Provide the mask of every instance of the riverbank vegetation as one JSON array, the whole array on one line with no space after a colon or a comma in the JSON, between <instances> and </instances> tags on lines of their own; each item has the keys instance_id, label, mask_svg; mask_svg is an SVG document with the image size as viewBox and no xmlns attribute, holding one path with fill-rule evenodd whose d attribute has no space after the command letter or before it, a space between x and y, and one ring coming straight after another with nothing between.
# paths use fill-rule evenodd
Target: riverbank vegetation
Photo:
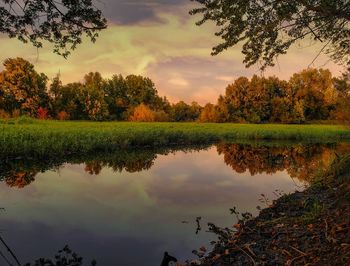
<instances>
[{"instance_id":1,"label":"riverbank vegetation","mask_svg":"<svg viewBox=\"0 0 350 266\"><path fill-rule=\"evenodd\" d=\"M287 81L274 77L262 77L254 75L251 79L240 77L226 87L225 95L220 95L215 104L209 103L203 106L195 102L188 104L182 101L175 103L170 103L166 97L161 97L155 85L151 79L143 76L131 75L126 76L116 75L106 79L97 72L92 72L84 76L83 81L63 85L59 75L50 82L45 74L36 72L34 66L23 58L6 59L4 63L4 69L0 74L0 118L6 119L24 115L44 120L49 119L65 120L122 121L165 122L188 122L192 121L207 122L272 123L301 124L316 120L321 121L334 120L342 122L350 121L350 76L349 71L339 78L333 77L330 71L322 69L308 69L295 74Z\"/></svg>"},{"instance_id":2,"label":"riverbank vegetation","mask_svg":"<svg viewBox=\"0 0 350 266\"><path fill-rule=\"evenodd\" d=\"M238 218L238 222L231 228L220 228L213 224L209 224L210 231L218 236L218 240L212 242L214 249L207 251L204 247L193 253L198 256L198 260L194 260L181 265L269 265L347 265L350 260L350 243L349 239L350 227L349 221L350 209L350 178L349 174L350 166L350 155L345 155L336 158L325 171L313 176L310 187L306 190L288 195L284 195L261 211L258 217L254 218L248 213L239 213L235 207L230 212Z\"/></svg>"},{"instance_id":3,"label":"riverbank vegetation","mask_svg":"<svg viewBox=\"0 0 350 266\"><path fill-rule=\"evenodd\" d=\"M0 123L0 151L10 157L22 154L31 155L48 156L67 155L73 153L78 153L82 154L95 151L109 151L128 148L153 147L212 143L220 141L271 140L294 140L318 143L333 143L350 139L350 130L344 126L338 125L279 125L264 124L260 125L227 123L223 124L207 123L143 123L121 122L97 122L65 121L43 121L25 118L21 118Z\"/></svg>"}]
</instances>

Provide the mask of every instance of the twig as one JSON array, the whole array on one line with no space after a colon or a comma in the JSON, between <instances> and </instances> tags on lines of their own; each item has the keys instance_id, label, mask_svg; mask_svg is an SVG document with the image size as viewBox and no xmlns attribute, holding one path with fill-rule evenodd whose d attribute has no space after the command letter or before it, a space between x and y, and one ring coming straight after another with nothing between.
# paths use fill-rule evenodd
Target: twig
<instances>
[{"instance_id":1,"label":"twig","mask_svg":"<svg viewBox=\"0 0 350 266\"><path fill-rule=\"evenodd\" d=\"M308 255L306 254L304 255L302 255L298 257L296 257L286 263L286 266L291 266L295 260L297 260L306 256Z\"/></svg>"},{"instance_id":2,"label":"twig","mask_svg":"<svg viewBox=\"0 0 350 266\"><path fill-rule=\"evenodd\" d=\"M291 248L304 256L307 256L308 254L303 252L296 248L290 245Z\"/></svg>"},{"instance_id":3,"label":"twig","mask_svg":"<svg viewBox=\"0 0 350 266\"><path fill-rule=\"evenodd\" d=\"M253 244L246 244L244 247L254 256L256 257L256 255L252 249L249 247Z\"/></svg>"},{"instance_id":4,"label":"twig","mask_svg":"<svg viewBox=\"0 0 350 266\"><path fill-rule=\"evenodd\" d=\"M245 251L239 246L235 244L236 247L240 250L246 255L248 256L253 263L254 266L256 266L256 263L254 259Z\"/></svg>"},{"instance_id":5,"label":"twig","mask_svg":"<svg viewBox=\"0 0 350 266\"><path fill-rule=\"evenodd\" d=\"M6 262L9 266L13 266L13 265L2 252L3 251L0 251L0 255Z\"/></svg>"},{"instance_id":6,"label":"twig","mask_svg":"<svg viewBox=\"0 0 350 266\"><path fill-rule=\"evenodd\" d=\"M21 264L18 259L14 253L6 243L2 237L0 235L0 240L4 246L5 246L7 250L11 255L14 259L18 265L19 266L21 266Z\"/></svg>"},{"instance_id":7,"label":"twig","mask_svg":"<svg viewBox=\"0 0 350 266\"><path fill-rule=\"evenodd\" d=\"M292 257L292 254L288 251L284 249L281 251L285 253L289 256Z\"/></svg>"}]
</instances>

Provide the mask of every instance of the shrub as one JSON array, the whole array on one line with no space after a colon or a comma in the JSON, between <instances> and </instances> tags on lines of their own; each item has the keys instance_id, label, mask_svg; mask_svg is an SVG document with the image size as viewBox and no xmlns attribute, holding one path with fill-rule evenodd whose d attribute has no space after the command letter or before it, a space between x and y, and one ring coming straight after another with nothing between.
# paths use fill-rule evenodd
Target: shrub
<instances>
[{"instance_id":1,"label":"shrub","mask_svg":"<svg viewBox=\"0 0 350 266\"><path fill-rule=\"evenodd\" d=\"M6 119L6 120L12 117L11 116L11 115L4 110L0 109L0 119Z\"/></svg>"},{"instance_id":2,"label":"shrub","mask_svg":"<svg viewBox=\"0 0 350 266\"><path fill-rule=\"evenodd\" d=\"M166 112L162 111L159 111L155 112L155 121L158 122L166 122L170 121L170 117L169 116Z\"/></svg>"},{"instance_id":3,"label":"shrub","mask_svg":"<svg viewBox=\"0 0 350 266\"><path fill-rule=\"evenodd\" d=\"M62 111L58 113L57 116L58 120L64 121L62 120L68 120L70 117L68 113L64 111Z\"/></svg>"},{"instance_id":4,"label":"shrub","mask_svg":"<svg viewBox=\"0 0 350 266\"><path fill-rule=\"evenodd\" d=\"M132 114L129 119L130 121L139 122L153 122L156 120L156 116L155 112L151 110L148 106L142 103L143 104L141 104L135 108Z\"/></svg>"},{"instance_id":5,"label":"shrub","mask_svg":"<svg viewBox=\"0 0 350 266\"><path fill-rule=\"evenodd\" d=\"M41 120L47 120L48 118L48 111L49 113L48 109L41 107L40 107L37 112L37 118Z\"/></svg>"}]
</instances>

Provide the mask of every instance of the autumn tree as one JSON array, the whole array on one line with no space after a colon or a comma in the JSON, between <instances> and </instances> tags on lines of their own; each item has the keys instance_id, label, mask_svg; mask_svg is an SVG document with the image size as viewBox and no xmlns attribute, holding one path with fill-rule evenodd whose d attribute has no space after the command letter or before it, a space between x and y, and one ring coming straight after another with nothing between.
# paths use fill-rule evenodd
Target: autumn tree
<instances>
[{"instance_id":1,"label":"autumn tree","mask_svg":"<svg viewBox=\"0 0 350 266\"><path fill-rule=\"evenodd\" d=\"M331 112L331 119L333 119L345 122L345 121L349 122L350 120L350 68L348 68L346 72L340 77L334 79L334 85L338 95L335 109Z\"/></svg>"},{"instance_id":2,"label":"autumn tree","mask_svg":"<svg viewBox=\"0 0 350 266\"><path fill-rule=\"evenodd\" d=\"M82 41L83 34L95 42L99 32L107 27L106 20L102 15L101 11L96 8L92 0L78 0L74 1L56 0L0 0L0 33L5 34L11 38L16 38L25 43L31 42L36 48L41 48L44 40L53 43L54 47L54 52L66 57L70 54L70 50L74 50Z\"/></svg>"},{"instance_id":3,"label":"autumn tree","mask_svg":"<svg viewBox=\"0 0 350 266\"><path fill-rule=\"evenodd\" d=\"M40 74L36 72L33 65L27 61L21 58L16 58L12 59L8 59L4 61L4 69L0 74L0 109L3 109L9 113L11 113L16 109L20 110L22 114L30 115L35 117L39 107L47 107L48 103L48 97L46 89L47 78L44 74Z\"/></svg>"},{"instance_id":4,"label":"autumn tree","mask_svg":"<svg viewBox=\"0 0 350 266\"><path fill-rule=\"evenodd\" d=\"M246 120L245 114L248 113L248 108L246 96L249 90L250 82L248 78L244 77L240 77L234 81L234 83L227 86L225 96L225 103L226 107L229 111L230 121L233 122L241 122Z\"/></svg>"},{"instance_id":5,"label":"autumn tree","mask_svg":"<svg viewBox=\"0 0 350 266\"><path fill-rule=\"evenodd\" d=\"M199 120L201 122L210 122L215 123L220 122L220 118L218 109L216 108L218 107L213 104L209 103L205 105L200 115Z\"/></svg>"},{"instance_id":6,"label":"autumn tree","mask_svg":"<svg viewBox=\"0 0 350 266\"><path fill-rule=\"evenodd\" d=\"M191 0L199 3L199 7L191 10L190 15L200 14L203 18L196 24L201 25L207 21L211 21L215 22L219 29L215 35L222 37L223 42L213 48L212 54L216 55L227 49L242 43L242 52L245 56L244 63L248 67L258 62L261 62L261 69L274 65L276 57L287 52L290 47L298 41L308 38L323 44L320 52L326 52L337 62L350 64L350 42L349 38L350 32L349 24L350 20L350 4L348 0L297 0L293 1L283 0L239 0L235 1L227 0Z\"/></svg>"},{"instance_id":7,"label":"autumn tree","mask_svg":"<svg viewBox=\"0 0 350 266\"><path fill-rule=\"evenodd\" d=\"M231 122L231 112L230 107L227 103L227 99L222 95L220 95L217 101L216 109L217 109L218 114L218 118L220 122ZM235 122L237 121L232 121Z\"/></svg>"},{"instance_id":8,"label":"autumn tree","mask_svg":"<svg viewBox=\"0 0 350 266\"><path fill-rule=\"evenodd\" d=\"M141 104L135 108L134 109L132 114L129 119L130 121L137 122L154 122L156 118L154 111L153 111L146 105L142 103L143 104Z\"/></svg>"},{"instance_id":9,"label":"autumn tree","mask_svg":"<svg viewBox=\"0 0 350 266\"><path fill-rule=\"evenodd\" d=\"M327 119L330 113L335 107L337 95L333 82L332 73L328 70L318 69L309 69L293 75L289 82L290 88L290 93L293 100L294 110L296 112L301 112L306 120L312 120Z\"/></svg>"}]
</instances>

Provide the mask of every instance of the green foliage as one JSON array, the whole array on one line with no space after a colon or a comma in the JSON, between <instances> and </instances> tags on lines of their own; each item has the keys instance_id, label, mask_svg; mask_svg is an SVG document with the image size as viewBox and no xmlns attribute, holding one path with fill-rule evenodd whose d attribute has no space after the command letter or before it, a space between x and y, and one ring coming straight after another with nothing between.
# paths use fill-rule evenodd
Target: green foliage
<instances>
[{"instance_id":1,"label":"green foliage","mask_svg":"<svg viewBox=\"0 0 350 266\"><path fill-rule=\"evenodd\" d=\"M96 8L91 0L82 0L70 1L58 0L54 1L36 0L17 1L15 0L0 0L0 32L5 34L12 38L16 38L25 43L29 42L39 49L43 46L43 41L47 41L53 43L54 47L54 52L66 57L70 54L70 50L74 50L82 41L82 36L85 35L90 38L93 43L96 39L99 31L107 27L106 20L102 15L101 11Z\"/></svg>"},{"instance_id":2,"label":"green foliage","mask_svg":"<svg viewBox=\"0 0 350 266\"><path fill-rule=\"evenodd\" d=\"M45 75L36 73L33 65L21 58L5 60L5 70L0 73L0 116L6 119L23 115L38 117L38 111L46 110L45 118L52 118L60 120L89 120L98 121L115 120L124 121L131 120L135 121L214 122L263 123L304 123L312 121L323 121L331 119L345 122L350 120L350 104L349 74L345 73L341 78L332 78L330 71L321 69L308 69L295 74L288 82L280 80L276 77L260 77L255 75L250 79L243 77L236 79L233 84L228 85L224 96L219 95L216 106L210 103L203 107L195 102L188 104L183 101L174 104L170 104L166 97L160 97L154 83L147 77L132 75L127 76L115 75L108 79L104 79L99 72L91 72L84 76L83 82L77 82L63 85L59 75L53 79L47 91L47 79ZM152 110L143 113L151 114L147 119L134 117L135 109L143 105Z\"/></svg>"},{"instance_id":3,"label":"green foliage","mask_svg":"<svg viewBox=\"0 0 350 266\"><path fill-rule=\"evenodd\" d=\"M196 121L199 117L202 109L203 108L197 104L199 103L194 102L193 101L191 105L185 103L184 101L181 101L177 103L172 105L170 109L170 115L171 121L179 122L182 121L187 122Z\"/></svg>"},{"instance_id":4,"label":"green foliage","mask_svg":"<svg viewBox=\"0 0 350 266\"><path fill-rule=\"evenodd\" d=\"M218 102L218 108L224 112L221 116L226 118L225 122L238 122L263 123L271 122L276 123L302 123L312 120L325 120L329 118L332 111L335 110L338 94L333 82L331 73L327 70L308 69L293 75L289 82L283 81L275 77L271 77L267 78L255 76L250 79L243 77L236 79L235 82L227 87L225 96L220 96Z\"/></svg>"},{"instance_id":5,"label":"green foliage","mask_svg":"<svg viewBox=\"0 0 350 266\"><path fill-rule=\"evenodd\" d=\"M234 1L228 0L191 0L198 2L201 6L190 11L191 15L202 14L202 19L196 24L201 25L208 21L214 21L219 28L215 34L223 39L222 43L213 48L213 55L218 54L227 49L240 43L243 43L242 52L245 56L244 63L248 67L256 63L261 63L261 69L274 65L276 57L287 52L290 47L299 40L307 38L316 41L323 42L324 46L320 52L326 52L337 62L346 63L350 63L349 33L350 7L348 0L301 0L289 1L253 0L249 1L243 0L238 0Z\"/></svg>"}]
</instances>

